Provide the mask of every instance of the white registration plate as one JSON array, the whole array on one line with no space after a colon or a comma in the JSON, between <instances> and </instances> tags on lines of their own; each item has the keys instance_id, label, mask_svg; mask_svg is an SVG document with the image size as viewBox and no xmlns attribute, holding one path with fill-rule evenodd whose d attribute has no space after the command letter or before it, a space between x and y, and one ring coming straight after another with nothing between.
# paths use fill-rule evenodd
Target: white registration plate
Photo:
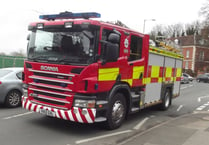
<instances>
[{"instance_id":1,"label":"white registration plate","mask_svg":"<svg viewBox=\"0 0 209 145\"><path fill-rule=\"evenodd\" d=\"M40 109L39 113L40 111L40 113L48 116L55 117L55 112L51 111L52 110Z\"/></svg>"}]
</instances>

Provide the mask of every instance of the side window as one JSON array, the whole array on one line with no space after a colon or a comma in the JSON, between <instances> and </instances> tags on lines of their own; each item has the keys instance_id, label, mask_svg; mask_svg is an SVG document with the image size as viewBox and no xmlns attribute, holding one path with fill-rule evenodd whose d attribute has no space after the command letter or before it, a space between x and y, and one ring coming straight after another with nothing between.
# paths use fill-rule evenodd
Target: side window
<instances>
[{"instance_id":1,"label":"side window","mask_svg":"<svg viewBox=\"0 0 209 145\"><path fill-rule=\"evenodd\" d=\"M22 80L22 72L20 72L16 74L17 78L21 80Z\"/></svg>"},{"instance_id":2,"label":"side window","mask_svg":"<svg viewBox=\"0 0 209 145\"><path fill-rule=\"evenodd\" d=\"M137 60L142 58L142 46L143 40L142 38L138 36L132 35L131 38L130 53L129 61Z\"/></svg>"},{"instance_id":3,"label":"side window","mask_svg":"<svg viewBox=\"0 0 209 145\"><path fill-rule=\"evenodd\" d=\"M112 43L109 45L111 45L118 48L120 47L120 37L114 37L118 34L115 34L112 30L104 29L103 28L102 35L102 40L106 41L107 42ZM104 45L101 46L104 47ZM120 52L120 49L119 50Z\"/></svg>"},{"instance_id":4,"label":"side window","mask_svg":"<svg viewBox=\"0 0 209 145\"><path fill-rule=\"evenodd\" d=\"M103 29L102 34L102 40L108 41L108 37L109 35L112 31L107 29Z\"/></svg>"}]
</instances>

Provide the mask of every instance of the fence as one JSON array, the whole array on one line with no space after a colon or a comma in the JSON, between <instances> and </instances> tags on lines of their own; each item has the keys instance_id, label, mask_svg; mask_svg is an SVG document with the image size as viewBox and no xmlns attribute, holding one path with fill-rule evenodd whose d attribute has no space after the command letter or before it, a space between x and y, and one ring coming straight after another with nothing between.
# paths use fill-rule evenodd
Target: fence
<instances>
[{"instance_id":1,"label":"fence","mask_svg":"<svg viewBox=\"0 0 209 145\"><path fill-rule=\"evenodd\" d=\"M0 55L0 68L11 67L23 67L24 63L24 61L25 57L13 56L4 56Z\"/></svg>"}]
</instances>

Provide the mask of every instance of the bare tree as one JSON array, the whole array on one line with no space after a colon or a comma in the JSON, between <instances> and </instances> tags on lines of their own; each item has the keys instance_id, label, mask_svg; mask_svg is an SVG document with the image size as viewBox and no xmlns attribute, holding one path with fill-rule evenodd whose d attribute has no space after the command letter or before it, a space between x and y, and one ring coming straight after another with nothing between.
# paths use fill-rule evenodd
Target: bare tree
<instances>
[{"instance_id":1,"label":"bare tree","mask_svg":"<svg viewBox=\"0 0 209 145\"><path fill-rule=\"evenodd\" d=\"M171 25L169 25L166 27L165 28L165 32L167 37L178 37L183 35L184 33L184 28L183 24L179 23Z\"/></svg>"},{"instance_id":2,"label":"bare tree","mask_svg":"<svg viewBox=\"0 0 209 145\"><path fill-rule=\"evenodd\" d=\"M184 28L183 24L179 23L178 24L170 25L167 26L157 25L154 27L153 28L150 35L153 36L151 35L158 36L165 36L167 38L172 37L176 37L184 35Z\"/></svg>"},{"instance_id":3,"label":"bare tree","mask_svg":"<svg viewBox=\"0 0 209 145\"><path fill-rule=\"evenodd\" d=\"M126 28L130 28L129 27L119 20L118 19L115 23L115 25L118 25Z\"/></svg>"},{"instance_id":4,"label":"bare tree","mask_svg":"<svg viewBox=\"0 0 209 145\"><path fill-rule=\"evenodd\" d=\"M204 17L205 17L205 21L206 21L208 25L209 23L209 0L206 0L206 1L202 6L199 12L200 15Z\"/></svg>"},{"instance_id":5,"label":"bare tree","mask_svg":"<svg viewBox=\"0 0 209 145\"><path fill-rule=\"evenodd\" d=\"M119 20L115 21L106 21L106 23L108 23L120 26L127 28L129 28L129 27Z\"/></svg>"},{"instance_id":6,"label":"bare tree","mask_svg":"<svg viewBox=\"0 0 209 145\"><path fill-rule=\"evenodd\" d=\"M157 25L153 27L150 33L150 39L155 40L155 37L158 36L164 36L165 34L165 30L163 26L164 25Z\"/></svg>"},{"instance_id":7,"label":"bare tree","mask_svg":"<svg viewBox=\"0 0 209 145\"><path fill-rule=\"evenodd\" d=\"M201 27L202 27L200 22L198 21L196 21L189 24L186 24L185 29L187 30L185 30L187 35L194 35L194 34L198 35L200 33Z\"/></svg>"},{"instance_id":8,"label":"bare tree","mask_svg":"<svg viewBox=\"0 0 209 145\"><path fill-rule=\"evenodd\" d=\"M26 55L23 50L24 49L19 49L19 51L15 51L10 53L10 55L14 56L18 56L25 57Z\"/></svg>"},{"instance_id":9,"label":"bare tree","mask_svg":"<svg viewBox=\"0 0 209 145\"><path fill-rule=\"evenodd\" d=\"M7 55L3 52L0 52L1 57L2 56Z\"/></svg>"}]
</instances>

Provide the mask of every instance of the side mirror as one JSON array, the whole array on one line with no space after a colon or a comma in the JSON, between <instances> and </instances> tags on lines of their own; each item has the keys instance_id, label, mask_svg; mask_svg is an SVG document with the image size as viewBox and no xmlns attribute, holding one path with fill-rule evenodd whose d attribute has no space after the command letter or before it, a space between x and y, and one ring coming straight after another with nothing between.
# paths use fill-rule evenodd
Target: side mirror
<instances>
[{"instance_id":1,"label":"side mirror","mask_svg":"<svg viewBox=\"0 0 209 145\"><path fill-rule=\"evenodd\" d=\"M105 47L102 47L101 54L102 52L101 56L102 64L105 64L107 62L113 62L117 61L117 60L119 56L119 46L120 45L109 42L105 42L107 43L103 46Z\"/></svg>"},{"instance_id":2,"label":"side mirror","mask_svg":"<svg viewBox=\"0 0 209 145\"><path fill-rule=\"evenodd\" d=\"M107 41L102 40L100 41L102 44L101 56L102 64L105 64L107 62L113 62L117 61L117 60L119 56L119 47L120 39L120 35L116 33L110 33L108 37Z\"/></svg>"},{"instance_id":3,"label":"side mirror","mask_svg":"<svg viewBox=\"0 0 209 145\"><path fill-rule=\"evenodd\" d=\"M30 34L27 35L27 39L29 42L30 38Z\"/></svg>"}]
</instances>

